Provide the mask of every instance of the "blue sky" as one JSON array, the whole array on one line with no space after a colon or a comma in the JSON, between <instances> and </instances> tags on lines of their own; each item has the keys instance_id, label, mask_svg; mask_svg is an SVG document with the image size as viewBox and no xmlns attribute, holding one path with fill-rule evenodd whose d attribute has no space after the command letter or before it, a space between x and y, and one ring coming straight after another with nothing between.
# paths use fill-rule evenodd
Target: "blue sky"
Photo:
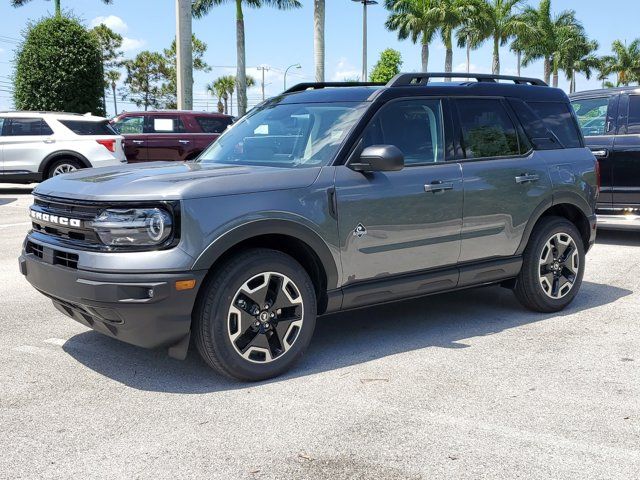
<instances>
[{"instance_id":1,"label":"blue sky","mask_svg":"<svg viewBox=\"0 0 640 480\"><path fill-rule=\"evenodd\" d=\"M265 75L267 96L283 90L283 70L291 64L300 63L303 68L289 70L288 84L313 80L313 30L312 0L302 0L304 8L284 12L269 8L245 11L248 72L259 80L259 75L255 67L264 65L271 68ZM63 9L71 11L89 26L104 22L125 37L126 56L131 57L145 49L160 51L170 44L175 34L174 0L114 0L113 5L105 5L99 0L62 0ZM341 80L361 75L361 6L349 0L327 0L326 25L326 80ZM216 8L204 19L194 21L194 33L208 45L206 62L215 67L208 73L196 73L194 86L196 109L214 108L215 100L206 94L205 85L218 76L235 72L236 53L235 44L235 7L230 3ZM574 9L591 37L599 41L601 54L608 53L613 39L630 40L640 36L637 26L640 6L637 0L609 0L603 9L603 2L592 0L553 0L553 10ZM42 17L53 10L52 2L44 0L34 0L26 6L16 9L5 0L0 3L0 16L3 20L0 35L0 110L12 108L10 88L13 52L27 22ZM386 11L380 4L369 8L369 68L373 65L382 50L389 47L397 49L403 54L403 71L420 70L420 48L408 41L398 41L396 34L385 30ZM489 43L472 53L472 70L480 72L491 72L491 47ZM445 52L440 40L435 40L431 47L430 70L443 70ZM501 50L502 73L515 74L516 63L514 55L506 48ZM454 69L464 71L465 51L457 49L454 53ZM523 70L523 75L542 77L542 64L539 62ZM578 77L578 89L597 88L599 82ZM260 88L249 90L249 102L252 106L261 99ZM135 105L120 102L120 109L134 110ZM567 83L563 77L561 87L567 88Z\"/></svg>"}]
</instances>

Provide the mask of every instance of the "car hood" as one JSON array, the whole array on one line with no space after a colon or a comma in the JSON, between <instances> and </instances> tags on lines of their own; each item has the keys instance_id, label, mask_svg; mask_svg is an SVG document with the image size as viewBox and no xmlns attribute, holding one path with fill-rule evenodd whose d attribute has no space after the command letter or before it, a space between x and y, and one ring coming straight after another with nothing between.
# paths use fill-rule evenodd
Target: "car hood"
<instances>
[{"instance_id":1,"label":"car hood","mask_svg":"<svg viewBox=\"0 0 640 480\"><path fill-rule=\"evenodd\" d=\"M310 186L318 176L320 168L281 168L258 166L241 166L188 162L154 162L150 163L87 169L51 178L37 186L33 193L49 196L90 200L166 200L196 198L306 187Z\"/></svg>"}]
</instances>

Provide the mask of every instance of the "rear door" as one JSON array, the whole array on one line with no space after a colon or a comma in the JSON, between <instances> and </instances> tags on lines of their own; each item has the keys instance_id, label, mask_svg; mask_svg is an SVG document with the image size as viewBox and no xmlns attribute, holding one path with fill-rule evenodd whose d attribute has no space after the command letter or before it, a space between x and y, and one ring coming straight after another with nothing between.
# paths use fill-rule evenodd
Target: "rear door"
<instances>
[{"instance_id":1,"label":"rear door","mask_svg":"<svg viewBox=\"0 0 640 480\"><path fill-rule=\"evenodd\" d=\"M183 120L179 115L164 115L158 116L150 115L147 124L146 130L147 134L148 161L176 161L185 160L191 151L192 140L191 135L187 133Z\"/></svg>"},{"instance_id":2,"label":"rear door","mask_svg":"<svg viewBox=\"0 0 640 480\"><path fill-rule=\"evenodd\" d=\"M129 163L143 162L148 160L147 139L147 135L145 132L145 116L141 114L137 115L129 115L118 118L112 125L117 132L124 137L123 146L126 157Z\"/></svg>"},{"instance_id":3,"label":"rear door","mask_svg":"<svg viewBox=\"0 0 640 480\"><path fill-rule=\"evenodd\" d=\"M504 100L495 98L459 98L454 101L457 108L459 130L458 137L462 153L461 160L464 189L464 208L460 263L470 262L514 255L519 247L526 226L538 205L552 198L552 184L545 164L531 148L517 124L511 111Z\"/></svg>"},{"instance_id":4,"label":"rear door","mask_svg":"<svg viewBox=\"0 0 640 480\"><path fill-rule=\"evenodd\" d=\"M620 121L619 134L615 137L612 160L612 202L614 207L637 207L640 203L640 94L621 95L619 117Z\"/></svg>"},{"instance_id":5,"label":"rear door","mask_svg":"<svg viewBox=\"0 0 640 480\"><path fill-rule=\"evenodd\" d=\"M602 95L576 99L571 102L578 119L579 124L585 139L586 146L590 148L598 160L601 174L601 191L598 201L598 208L610 208L613 200L613 164L615 160L614 142L617 125L619 95L608 96Z\"/></svg>"},{"instance_id":6,"label":"rear door","mask_svg":"<svg viewBox=\"0 0 640 480\"><path fill-rule=\"evenodd\" d=\"M14 173L37 172L41 163L55 148L55 139L51 127L41 118L9 118L5 119L3 130L3 165L4 173Z\"/></svg>"}]
</instances>

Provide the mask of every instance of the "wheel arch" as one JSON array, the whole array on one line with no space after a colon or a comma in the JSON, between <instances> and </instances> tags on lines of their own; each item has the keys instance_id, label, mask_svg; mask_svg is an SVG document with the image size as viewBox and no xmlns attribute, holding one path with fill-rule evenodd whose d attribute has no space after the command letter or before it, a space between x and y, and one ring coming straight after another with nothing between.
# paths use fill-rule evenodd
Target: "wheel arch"
<instances>
[{"instance_id":1,"label":"wheel arch","mask_svg":"<svg viewBox=\"0 0 640 480\"><path fill-rule=\"evenodd\" d=\"M242 225L231 230L211 243L198 258L191 269L196 270L209 270L207 276L211 275L216 271L216 267L238 252L251 248L268 248L282 252L294 258L308 273L314 285L318 302L318 314L324 313L327 308L328 300L327 291L337 288L338 282L338 271L335 259L325 241L316 233L308 227L290 220L259 220Z\"/></svg>"},{"instance_id":2,"label":"wheel arch","mask_svg":"<svg viewBox=\"0 0 640 480\"><path fill-rule=\"evenodd\" d=\"M81 154L77 152L69 150L58 150L60 151L53 152L46 156L42 161L38 169L38 172L44 175L46 174L50 166L56 161L63 158L72 158L77 160L82 163L85 168L91 168L91 164L87 158Z\"/></svg>"}]
</instances>

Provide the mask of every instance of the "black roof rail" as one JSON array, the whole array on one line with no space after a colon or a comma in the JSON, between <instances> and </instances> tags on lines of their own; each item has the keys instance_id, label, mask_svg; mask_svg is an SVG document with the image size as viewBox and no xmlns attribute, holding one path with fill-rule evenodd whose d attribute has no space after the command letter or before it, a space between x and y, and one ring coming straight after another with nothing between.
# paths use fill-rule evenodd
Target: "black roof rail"
<instances>
[{"instance_id":1,"label":"black roof rail","mask_svg":"<svg viewBox=\"0 0 640 480\"><path fill-rule=\"evenodd\" d=\"M300 83L290 88L283 92L285 94L298 92L308 90L313 90L326 88L343 87L371 86L385 86L385 83L369 82L309 82L305 83Z\"/></svg>"},{"instance_id":2,"label":"black roof rail","mask_svg":"<svg viewBox=\"0 0 640 480\"><path fill-rule=\"evenodd\" d=\"M478 82L487 82L494 83L498 80L503 80L512 81L516 84L522 85L545 86L549 86L540 79L514 76L502 75L467 73L452 72L448 73L400 73L390 80L385 86L389 87L414 86L426 86L432 78L443 78L447 79L458 78L465 78L474 79Z\"/></svg>"}]
</instances>

